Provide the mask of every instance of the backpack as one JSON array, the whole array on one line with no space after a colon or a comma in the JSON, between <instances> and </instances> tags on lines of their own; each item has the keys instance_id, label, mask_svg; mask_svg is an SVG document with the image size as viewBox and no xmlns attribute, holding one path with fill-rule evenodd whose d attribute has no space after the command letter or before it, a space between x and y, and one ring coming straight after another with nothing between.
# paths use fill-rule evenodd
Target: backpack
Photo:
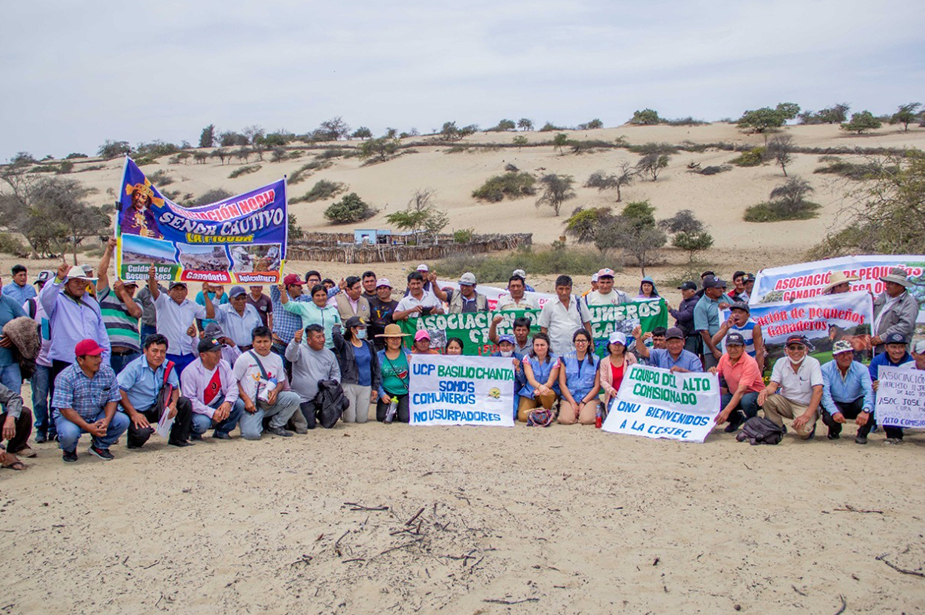
<instances>
[{"instance_id":1,"label":"backpack","mask_svg":"<svg viewBox=\"0 0 925 615\"><path fill-rule=\"evenodd\" d=\"M742 442L747 440L751 445L764 444L774 445L778 444L786 433L786 427L780 426L766 418L760 417L752 417L745 421L741 431L736 437L737 441Z\"/></svg>"},{"instance_id":2,"label":"backpack","mask_svg":"<svg viewBox=\"0 0 925 615\"><path fill-rule=\"evenodd\" d=\"M349 406L349 402L345 396L343 389L339 381L335 380L320 380L318 383L318 392L313 401L315 408L317 420L324 428L329 429L333 427L341 417L345 409Z\"/></svg>"}]
</instances>

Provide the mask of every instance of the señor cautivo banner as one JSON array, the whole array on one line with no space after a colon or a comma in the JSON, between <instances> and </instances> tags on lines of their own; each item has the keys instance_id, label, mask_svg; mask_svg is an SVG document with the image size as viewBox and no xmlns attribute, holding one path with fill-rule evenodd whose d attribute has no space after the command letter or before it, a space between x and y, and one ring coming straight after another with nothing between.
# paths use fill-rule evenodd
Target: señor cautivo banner
<instances>
[{"instance_id":1,"label":"se\u00f1or cautivo banner","mask_svg":"<svg viewBox=\"0 0 925 615\"><path fill-rule=\"evenodd\" d=\"M288 226L286 186L283 179L252 191L199 207L185 208L164 197L132 160L127 158L120 190L119 212L116 225L117 253L117 271L123 280L147 280L152 263L156 268L158 280L167 281L255 284L276 284L281 280L286 251Z\"/></svg>"}]
</instances>

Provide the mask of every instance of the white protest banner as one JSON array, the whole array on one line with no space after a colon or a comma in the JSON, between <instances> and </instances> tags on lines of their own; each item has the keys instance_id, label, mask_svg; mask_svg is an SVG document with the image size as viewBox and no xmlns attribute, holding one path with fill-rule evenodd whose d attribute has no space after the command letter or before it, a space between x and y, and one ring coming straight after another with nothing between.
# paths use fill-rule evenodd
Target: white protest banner
<instances>
[{"instance_id":1,"label":"white protest banner","mask_svg":"<svg viewBox=\"0 0 925 615\"><path fill-rule=\"evenodd\" d=\"M714 425L714 419L720 411L721 395L717 376L707 373L674 373L664 369L634 364L622 381L618 395L612 402L608 415L602 427L607 432L656 438L665 438L702 443Z\"/></svg>"},{"instance_id":2,"label":"white protest banner","mask_svg":"<svg viewBox=\"0 0 925 615\"><path fill-rule=\"evenodd\" d=\"M409 386L411 425L469 425L513 427L514 369L510 358L491 357L434 355L415 355L411 362L411 374Z\"/></svg>"},{"instance_id":3,"label":"white protest banner","mask_svg":"<svg viewBox=\"0 0 925 615\"><path fill-rule=\"evenodd\" d=\"M876 403L875 416L879 425L920 429L925 428L925 371L901 367L888 367L880 366L878 373L878 389L876 393Z\"/></svg>"},{"instance_id":4,"label":"white protest banner","mask_svg":"<svg viewBox=\"0 0 925 615\"><path fill-rule=\"evenodd\" d=\"M494 310L500 302L508 301L511 294L505 289L480 284L476 286L476 291L486 297L489 310ZM542 308L545 303L556 298L555 293L528 292L524 292L524 297L532 300L536 303L538 308ZM459 286L457 282L445 281L438 280L437 285L442 289L446 289L451 288L458 292Z\"/></svg>"}]
</instances>

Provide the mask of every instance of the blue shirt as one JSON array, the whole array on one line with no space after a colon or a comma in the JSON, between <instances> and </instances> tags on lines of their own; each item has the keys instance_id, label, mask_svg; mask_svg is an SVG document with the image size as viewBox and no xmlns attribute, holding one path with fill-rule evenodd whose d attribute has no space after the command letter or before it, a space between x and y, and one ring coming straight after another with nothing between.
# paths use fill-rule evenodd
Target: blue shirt
<instances>
[{"instance_id":1,"label":"blue shirt","mask_svg":"<svg viewBox=\"0 0 925 615\"><path fill-rule=\"evenodd\" d=\"M857 361L853 361L844 377L835 360L822 364L823 386L822 407L832 415L841 412L834 402L849 403L863 396L863 408L865 412L871 412L874 406L873 399L873 392L870 373L867 367Z\"/></svg>"},{"instance_id":2,"label":"blue shirt","mask_svg":"<svg viewBox=\"0 0 925 615\"><path fill-rule=\"evenodd\" d=\"M871 380L876 381L878 380L879 368L880 366L897 367L915 361L907 351L899 363L893 363L889 358L888 353L884 352L873 358L869 366L869 371Z\"/></svg>"},{"instance_id":3,"label":"blue shirt","mask_svg":"<svg viewBox=\"0 0 925 615\"><path fill-rule=\"evenodd\" d=\"M21 305L31 298L37 297L37 293L34 286L27 284L23 286L19 286L16 282L12 282L2 287L2 295L9 297Z\"/></svg>"},{"instance_id":4,"label":"blue shirt","mask_svg":"<svg viewBox=\"0 0 925 615\"><path fill-rule=\"evenodd\" d=\"M13 299L5 294L0 297L0 330L8 322L18 317L27 316L20 303L18 303ZM0 367L4 367L10 365L14 362L12 353L10 349L0 347Z\"/></svg>"},{"instance_id":5,"label":"blue shirt","mask_svg":"<svg viewBox=\"0 0 925 615\"><path fill-rule=\"evenodd\" d=\"M228 292L223 293L219 304L215 304L215 292L209 292L209 297L217 311L219 305L224 305L229 303ZM205 299L202 291L199 291L194 299L196 303L204 307L205 305ZM211 323L215 322L215 319L202 318L202 330Z\"/></svg>"},{"instance_id":6,"label":"blue shirt","mask_svg":"<svg viewBox=\"0 0 925 615\"><path fill-rule=\"evenodd\" d=\"M705 293L697 303L694 308L693 321L695 331L708 331L711 337L718 331L721 325L719 311L719 301L710 299Z\"/></svg>"},{"instance_id":7,"label":"blue shirt","mask_svg":"<svg viewBox=\"0 0 925 615\"><path fill-rule=\"evenodd\" d=\"M370 345L364 342L358 347L354 346L354 356L358 371L358 386L371 386L372 381L371 366L371 356Z\"/></svg>"},{"instance_id":8,"label":"blue shirt","mask_svg":"<svg viewBox=\"0 0 925 615\"><path fill-rule=\"evenodd\" d=\"M583 360L578 361L576 352L574 351L569 353L560 359L562 366L566 373L566 384L570 393L575 400L579 402L593 389L600 358L591 353L591 363L589 363L587 355Z\"/></svg>"},{"instance_id":9,"label":"blue shirt","mask_svg":"<svg viewBox=\"0 0 925 615\"><path fill-rule=\"evenodd\" d=\"M148 409L155 404L160 389L164 382L164 376L167 360L158 367L156 371L151 369L146 356L142 355L125 366L118 376L119 389L125 391L130 402L135 409L140 412ZM176 369L173 368L166 382L178 390L180 384Z\"/></svg>"},{"instance_id":10,"label":"blue shirt","mask_svg":"<svg viewBox=\"0 0 925 615\"><path fill-rule=\"evenodd\" d=\"M109 364L111 347L108 333L105 327L98 302L87 292L78 300L63 291L64 282L59 282L55 279L46 283L39 296L50 322L51 332L51 344L48 355L49 360L58 360L73 364L75 360L74 349L77 343L85 339L92 339L105 350L102 355L104 364Z\"/></svg>"},{"instance_id":11,"label":"blue shirt","mask_svg":"<svg viewBox=\"0 0 925 615\"><path fill-rule=\"evenodd\" d=\"M109 402L118 402L121 398L115 373L105 361L92 379L88 378L81 368L74 362L60 373L55 380L54 396L52 400L53 416L58 417L62 408L75 410L80 417L88 422L95 422L100 413Z\"/></svg>"},{"instance_id":12,"label":"blue shirt","mask_svg":"<svg viewBox=\"0 0 925 615\"><path fill-rule=\"evenodd\" d=\"M223 328L223 332L238 346L252 346L252 333L254 329L263 325L262 319L256 308L252 305L245 305L244 314L240 316L231 304L216 306L215 319Z\"/></svg>"},{"instance_id":13,"label":"blue shirt","mask_svg":"<svg viewBox=\"0 0 925 615\"><path fill-rule=\"evenodd\" d=\"M655 367L666 369L670 369L676 366L691 372L703 372L702 364L699 358L694 354L686 350L682 349L677 361L673 360L668 349L650 349L649 365Z\"/></svg>"},{"instance_id":14,"label":"blue shirt","mask_svg":"<svg viewBox=\"0 0 925 615\"><path fill-rule=\"evenodd\" d=\"M538 383L545 384L548 380L551 372L559 363L558 356L552 353L548 353L548 362L540 362L537 357L528 356L524 357L523 362L529 362L535 379ZM524 376L525 383L522 389L518 393L519 395L533 399L535 393L535 389ZM557 380L551 388L558 394L560 389Z\"/></svg>"},{"instance_id":15,"label":"blue shirt","mask_svg":"<svg viewBox=\"0 0 925 615\"><path fill-rule=\"evenodd\" d=\"M281 302L281 292L278 287L274 285L271 289L270 295L271 297L273 317L273 333L283 341L287 345L293 339L295 332L301 328L301 317L283 309L283 305ZM312 301L308 295L303 294L295 298L289 297L289 301L303 302Z\"/></svg>"}]
</instances>

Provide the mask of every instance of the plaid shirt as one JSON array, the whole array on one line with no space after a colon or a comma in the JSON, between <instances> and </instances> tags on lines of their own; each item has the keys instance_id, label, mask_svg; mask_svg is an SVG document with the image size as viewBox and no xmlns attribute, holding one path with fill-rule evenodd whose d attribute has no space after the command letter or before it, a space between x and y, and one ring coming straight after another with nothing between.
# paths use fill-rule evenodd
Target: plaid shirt
<instances>
[{"instance_id":1,"label":"plaid shirt","mask_svg":"<svg viewBox=\"0 0 925 615\"><path fill-rule=\"evenodd\" d=\"M109 402L117 402L121 400L121 396L115 372L104 362L92 379L88 378L76 362L62 371L55 380L55 389L52 404L54 416L59 416L62 408L70 408L75 410L81 418L88 422L95 421L99 414Z\"/></svg>"},{"instance_id":2,"label":"plaid shirt","mask_svg":"<svg viewBox=\"0 0 925 615\"><path fill-rule=\"evenodd\" d=\"M271 297L273 316L273 331L286 345L293 339L295 332L301 328L302 322L301 316L289 312L284 309L281 300L281 292L276 285L271 286ZM304 294L294 298L290 297L288 301L305 302L310 302L311 298Z\"/></svg>"}]
</instances>

